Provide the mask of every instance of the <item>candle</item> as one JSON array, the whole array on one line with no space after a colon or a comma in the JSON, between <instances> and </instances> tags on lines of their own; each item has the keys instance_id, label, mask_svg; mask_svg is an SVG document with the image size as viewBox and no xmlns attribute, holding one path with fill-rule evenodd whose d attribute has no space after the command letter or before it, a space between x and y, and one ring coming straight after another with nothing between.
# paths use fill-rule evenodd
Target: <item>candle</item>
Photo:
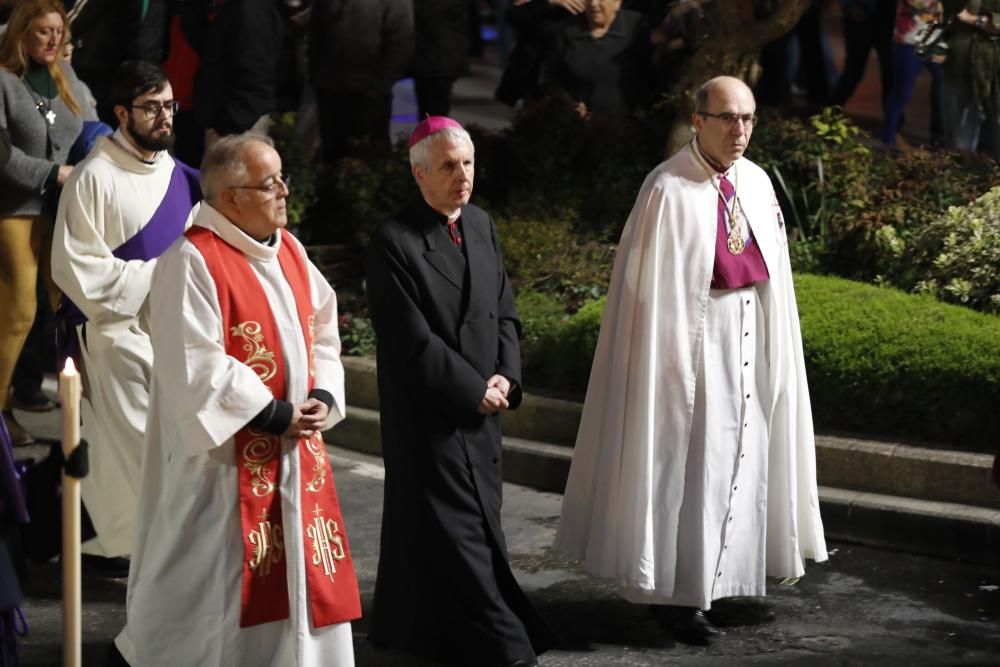
<instances>
[{"instance_id":1,"label":"candle","mask_svg":"<svg viewBox=\"0 0 1000 667\"><path fill-rule=\"evenodd\" d=\"M82 595L80 539L80 479L63 474L62 480L63 522L62 563L63 581L64 667L80 667L82 663ZM59 391L62 407L62 445L64 454L67 459L72 455L80 440L80 403L82 388L80 375L75 368L72 358L67 358L65 366L59 377Z\"/></svg>"}]
</instances>

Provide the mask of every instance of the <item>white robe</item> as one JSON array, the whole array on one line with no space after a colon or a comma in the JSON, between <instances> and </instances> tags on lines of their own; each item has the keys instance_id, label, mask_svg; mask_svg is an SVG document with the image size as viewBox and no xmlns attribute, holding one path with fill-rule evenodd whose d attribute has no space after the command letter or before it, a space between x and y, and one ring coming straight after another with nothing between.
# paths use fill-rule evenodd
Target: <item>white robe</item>
<instances>
[{"instance_id":1,"label":"white robe","mask_svg":"<svg viewBox=\"0 0 1000 667\"><path fill-rule=\"evenodd\" d=\"M142 230L159 206L167 190L175 164L167 152L160 152L151 165L140 160L118 131L114 141L102 136L86 160L77 166L62 191L55 226L52 253L52 277L63 292L88 317L85 340L81 332L81 349L86 382L82 406L82 437L89 441L90 473L81 482L82 499L99 535L83 545L83 552L110 557L130 554L152 361L146 305L155 260L121 260L111 253Z\"/></svg>"},{"instance_id":2,"label":"white robe","mask_svg":"<svg viewBox=\"0 0 1000 667\"><path fill-rule=\"evenodd\" d=\"M615 580L628 600L709 608L711 600L731 595L764 594L764 576L801 576L806 557L821 561L827 558L816 484L814 439L798 319L784 227L770 181L761 169L744 158L736 162L738 195L770 273L770 280L743 290L711 290L717 228L717 190L688 147L655 169L643 184L620 241L563 504L555 548L582 561L587 572Z\"/></svg>"},{"instance_id":3,"label":"white robe","mask_svg":"<svg viewBox=\"0 0 1000 667\"><path fill-rule=\"evenodd\" d=\"M155 362L135 540L127 593L127 625L115 642L128 662L137 667L200 667L315 666L342 667L354 665L350 622L315 629L308 614L303 542L290 527L284 532L290 609L290 619L239 628L243 553L234 435L271 401L271 394L252 369L226 354L216 287L200 252L185 238L175 243L159 260L153 279L150 311ZM269 301L279 332L287 376L287 399L295 404L307 399L308 359L292 292L281 271L277 255L280 239L271 247L252 240L209 205L203 203L193 224L205 226L247 255ZM345 417L344 380L334 292L312 263L308 264L315 318L315 388L328 390L334 398L325 429ZM282 438L280 488L283 526L301 526L299 463L294 442ZM296 242L296 251L305 256L304 249Z\"/></svg>"}]
</instances>

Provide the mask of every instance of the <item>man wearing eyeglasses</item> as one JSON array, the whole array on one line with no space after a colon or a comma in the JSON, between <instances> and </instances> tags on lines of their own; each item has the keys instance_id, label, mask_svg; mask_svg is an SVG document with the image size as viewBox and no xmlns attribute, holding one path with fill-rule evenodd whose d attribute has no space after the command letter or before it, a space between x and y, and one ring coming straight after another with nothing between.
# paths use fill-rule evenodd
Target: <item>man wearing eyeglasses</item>
<instances>
[{"instance_id":1,"label":"man wearing eyeglasses","mask_svg":"<svg viewBox=\"0 0 1000 667\"><path fill-rule=\"evenodd\" d=\"M129 580L127 626L114 642L127 663L139 667L172 667L177 665L353 667L352 623L361 613L359 590L331 470L321 432L343 419L346 411L335 293L295 238L286 231L288 185L281 173L282 162L269 137L247 133L225 137L208 149L202 163L201 181L205 198L184 237L163 254L154 271L150 295L151 338L156 360L151 381L151 404L132 567Z\"/></svg>"},{"instance_id":2,"label":"man wearing eyeglasses","mask_svg":"<svg viewBox=\"0 0 1000 667\"><path fill-rule=\"evenodd\" d=\"M705 613L719 598L765 595L765 576L800 577L807 557L822 562L827 556L818 500L812 420L784 223L772 185L764 171L744 157L756 120L754 95L741 80L718 76L697 91L691 143L653 171L644 182L620 240L563 505L556 549L581 560L588 572L615 580L627 601L650 605L651 612L679 641L704 643L721 633Z\"/></svg>"},{"instance_id":3,"label":"man wearing eyeglasses","mask_svg":"<svg viewBox=\"0 0 1000 667\"><path fill-rule=\"evenodd\" d=\"M196 170L172 158L168 151L174 143L173 120L177 108L169 81L157 65L129 60L117 71L112 85L113 109L119 126L112 136L100 138L87 158L76 167L63 189L57 215L52 254L52 276L67 297L60 309L71 335L78 334L79 353L87 378L82 409L83 436L90 444L91 469L81 486L83 501L93 521L98 536L83 545L86 562L109 575L124 576L132 543L134 513L148 403L148 385L153 357L147 319L147 299L156 258L184 232L193 206L202 198Z\"/></svg>"}]
</instances>

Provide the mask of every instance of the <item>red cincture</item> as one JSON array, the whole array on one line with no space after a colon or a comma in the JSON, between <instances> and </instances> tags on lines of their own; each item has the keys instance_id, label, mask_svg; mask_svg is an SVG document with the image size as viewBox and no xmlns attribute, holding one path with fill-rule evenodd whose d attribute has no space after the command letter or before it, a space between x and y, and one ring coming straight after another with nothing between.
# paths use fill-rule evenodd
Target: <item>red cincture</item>
<instances>
[{"instance_id":1,"label":"red cincture","mask_svg":"<svg viewBox=\"0 0 1000 667\"><path fill-rule=\"evenodd\" d=\"M283 526L279 485L281 470L281 438L246 427L235 435L236 464L238 469L240 515L244 549L240 628L289 618L286 561L287 546L294 535ZM359 591L334 484L333 475L320 434L308 440L300 438L295 447L299 459L301 531L307 588L314 628L354 620L361 615ZM193 226L185 234L201 253L216 284L224 330L226 353L253 369L277 400L286 400L284 359L275 321L263 289L244 254L207 229ZM313 389L313 315L308 269L289 233L283 229L278 261L293 294L309 357L309 390Z\"/></svg>"}]
</instances>

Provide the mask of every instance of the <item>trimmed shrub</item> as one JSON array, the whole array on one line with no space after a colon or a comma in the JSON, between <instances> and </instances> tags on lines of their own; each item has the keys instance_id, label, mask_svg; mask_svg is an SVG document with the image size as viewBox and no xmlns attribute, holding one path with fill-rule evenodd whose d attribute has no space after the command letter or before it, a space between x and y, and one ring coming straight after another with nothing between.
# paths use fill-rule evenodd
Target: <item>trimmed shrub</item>
<instances>
[{"instance_id":1,"label":"trimmed shrub","mask_svg":"<svg viewBox=\"0 0 1000 667\"><path fill-rule=\"evenodd\" d=\"M1000 339L1000 318L937 302L930 297L909 295L902 292L829 277L801 275L796 279L804 348L815 422L818 428L974 446L997 441L1000 436L1000 362L996 341ZM589 303L547 337L538 374L526 375L525 382L581 396L586 387L605 299Z\"/></svg>"},{"instance_id":2,"label":"trimmed shrub","mask_svg":"<svg viewBox=\"0 0 1000 667\"><path fill-rule=\"evenodd\" d=\"M804 345L815 419L820 427L892 436L908 436L927 441L946 441L956 445L996 442L1000 434L1000 356L996 343L1000 338L1000 318L940 303L927 296L916 296L839 279L803 275L796 278Z\"/></svg>"}]
</instances>

